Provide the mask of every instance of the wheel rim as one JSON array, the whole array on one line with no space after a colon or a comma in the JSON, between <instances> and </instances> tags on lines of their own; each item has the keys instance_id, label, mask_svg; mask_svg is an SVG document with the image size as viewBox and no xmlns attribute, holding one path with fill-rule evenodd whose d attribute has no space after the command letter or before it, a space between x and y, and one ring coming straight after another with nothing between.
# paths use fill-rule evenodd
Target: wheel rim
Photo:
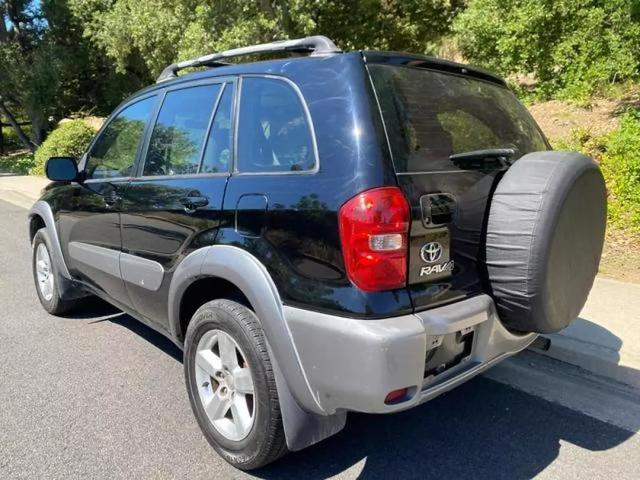
<instances>
[{"instance_id":1,"label":"wheel rim","mask_svg":"<svg viewBox=\"0 0 640 480\"><path fill-rule=\"evenodd\" d=\"M54 274L53 276L51 261L49 253L44 242L37 245L36 256L36 270L37 284L41 295L46 301L50 301L53 297L54 285Z\"/></svg>"},{"instance_id":2,"label":"wheel rim","mask_svg":"<svg viewBox=\"0 0 640 480\"><path fill-rule=\"evenodd\" d=\"M226 333L220 330L212 330L205 333L198 343L195 361L195 374L199 398L203 408L209 420L215 429L226 438L233 441L239 441L247 437L254 423L256 405L254 399L254 385L246 357L234 339Z\"/></svg>"}]
</instances>

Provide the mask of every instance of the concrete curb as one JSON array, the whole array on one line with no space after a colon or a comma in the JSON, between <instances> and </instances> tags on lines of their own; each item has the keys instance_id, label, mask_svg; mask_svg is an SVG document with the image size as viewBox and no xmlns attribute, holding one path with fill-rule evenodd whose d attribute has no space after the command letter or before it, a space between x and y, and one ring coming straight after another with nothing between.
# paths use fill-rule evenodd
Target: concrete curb
<instances>
[{"instance_id":1,"label":"concrete curb","mask_svg":"<svg viewBox=\"0 0 640 480\"><path fill-rule=\"evenodd\" d=\"M633 358L628 354L619 352L603 346L582 341L560 333L546 336L551 340L551 348L546 352L536 352L563 362L576 366L593 373L640 389L640 358Z\"/></svg>"},{"instance_id":2,"label":"concrete curb","mask_svg":"<svg viewBox=\"0 0 640 480\"><path fill-rule=\"evenodd\" d=\"M28 209L35 203L40 196L43 188L51 182L43 177L7 174L0 174L0 199L12 204Z\"/></svg>"},{"instance_id":3,"label":"concrete curb","mask_svg":"<svg viewBox=\"0 0 640 480\"><path fill-rule=\"evenodd\" d=\"M604 377L636 387L640 387L640 285L597 277L587 302L579 317L566 329L558 333L546 336L551 340L551 348L546 352L536 352L579 367Z\"/></svg>"}]
</instances>

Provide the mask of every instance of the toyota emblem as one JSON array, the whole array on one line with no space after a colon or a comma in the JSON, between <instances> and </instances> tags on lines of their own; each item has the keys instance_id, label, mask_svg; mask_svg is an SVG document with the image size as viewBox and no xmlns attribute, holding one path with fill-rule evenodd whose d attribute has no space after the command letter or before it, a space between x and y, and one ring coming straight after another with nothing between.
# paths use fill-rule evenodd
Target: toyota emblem
<instances>
[{"instance_id":1,"label":"toyota emblem","mask_svg":"<svg viewBox=\"0 0 640 480\"><path fill-rule=\"evenodd\" d=\"M437 242L430 242L424 245L423 245L420 251L420 255L422 259L425 263L435 263L442 257L443 248L441 244Z\"/></svg>"}]
</instances>

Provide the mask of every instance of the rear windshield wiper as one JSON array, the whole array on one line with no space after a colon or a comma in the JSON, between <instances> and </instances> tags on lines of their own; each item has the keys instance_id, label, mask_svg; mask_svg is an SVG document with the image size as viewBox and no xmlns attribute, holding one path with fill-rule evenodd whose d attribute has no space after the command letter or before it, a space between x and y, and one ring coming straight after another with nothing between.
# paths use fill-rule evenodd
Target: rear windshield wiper
<instances>
[{"instance_id":1,"label":"rear windshield wiper","mask_svg":"<svg viewBox=\"0 0 640 480\"><path fill-rule=\"evenodd\" d=\"M493 149L489 149L469 151L450 155L449 158L458 168L466 170L500 170L507 169L513 162L512 158L516 153L514 149L506 148L497 148Z\"/></svg>"}]
</instances>

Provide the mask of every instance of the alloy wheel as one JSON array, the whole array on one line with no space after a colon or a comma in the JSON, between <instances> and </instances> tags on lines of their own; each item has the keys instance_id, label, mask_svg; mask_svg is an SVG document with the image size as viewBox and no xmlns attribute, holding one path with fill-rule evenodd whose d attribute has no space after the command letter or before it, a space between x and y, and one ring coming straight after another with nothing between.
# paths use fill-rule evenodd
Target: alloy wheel
<instances>
[{"instance_id":1,"label":"alloy wheel","mask_svg":"<svg viewBox=\"0 0 640 480\"><path fill-rule=\"evenodd\" d=\"M215 429L228 440L239 441L247 437L250 432L255 420L254 384L246 357L234 339L228 334L220 330L210 330L204 334L198 343L195 361L195 373L200 401L209 420Z\"/></svg>"},{"instance_id":2,"label":"alloy wheel","mask_svg":"<svg viewBox=\"0 0 640 480\"><path fill-rule=\"evenodd\" d=\"M40 293L45 300L49 301L52 299L54 290L54 277L52 269L51 259L47 248L44 243L39 243L36 252L36 269L37 283Z\"/></svg>"}]
</instances>

